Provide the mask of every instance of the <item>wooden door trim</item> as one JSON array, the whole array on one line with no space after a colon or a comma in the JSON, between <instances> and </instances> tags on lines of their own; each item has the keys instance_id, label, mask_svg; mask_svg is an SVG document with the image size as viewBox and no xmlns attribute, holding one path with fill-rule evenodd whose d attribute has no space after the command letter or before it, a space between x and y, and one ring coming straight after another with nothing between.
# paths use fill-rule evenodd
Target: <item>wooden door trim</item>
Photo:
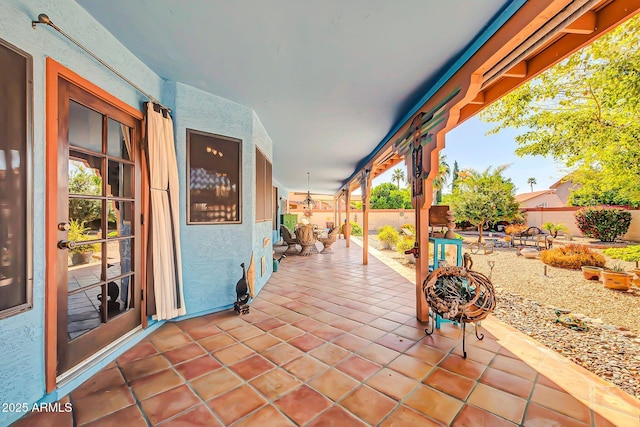
<instances>
[{"instance_id":1,"label":"wooden door trim","mask_svg":"<svg viewBox=\"0 0 640 427\"><path fill-rule=\"evenodd\" d=\"M45 368L45 382L46 392L50 393L56 389L57 381L57 300L58 296L57 275L58 271L57 260L57 251L58 231L57 227L58 209L57 197L58 177L58 79L62 78L83 89L113 106L139 120L143 120L143 113L100 88L54 60L47 57L46 62L46 102L45 106L46 118L46 128L45 132L46 144L45 158L46 162L45 195L46 206L45 213Z\"/></svg>"}]
</instances>

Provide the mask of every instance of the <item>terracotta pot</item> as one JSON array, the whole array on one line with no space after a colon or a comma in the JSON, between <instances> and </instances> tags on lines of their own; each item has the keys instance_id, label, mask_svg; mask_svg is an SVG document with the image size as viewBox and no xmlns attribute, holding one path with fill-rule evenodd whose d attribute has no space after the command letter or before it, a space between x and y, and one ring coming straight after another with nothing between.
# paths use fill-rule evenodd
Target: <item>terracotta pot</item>
<instances>
[{"instance_id":1,"label":"terracotta pot","mask_svg":"<svg viewBox=\"0 0 640 427\"><path fill-rule=\"evenodd\" d=\"M603 270L602 268L593 266L583 266L581 267L583 274L584 278L587 280L600 280L601 274Z\"/></svg>"},{"instance_id":2,"label":"terracotta pot","mask_svg":"<svg viewBox=\"0 0 640 427\"><path fill-rule=\"evenodd\" d=\"M608 270L604 270L602 273L603 282L605 287L610 289L621 290L628 290L631 286L631 280L633 276L625 272L616 272Z\"/></svg>"},{"instance_id":3,"label":"terracotta pot","mask_svg":"<svg viewBox=\"0 0 640 427\"><path fill-rule=\"evenodd\" d=\"M81 253L77 252L72 254L71 261L72 259L72 265L76 265L85 264L89 263L91 260L93 255L93 251L89 252L85 252Z\"/></svg>"}]
</instances>

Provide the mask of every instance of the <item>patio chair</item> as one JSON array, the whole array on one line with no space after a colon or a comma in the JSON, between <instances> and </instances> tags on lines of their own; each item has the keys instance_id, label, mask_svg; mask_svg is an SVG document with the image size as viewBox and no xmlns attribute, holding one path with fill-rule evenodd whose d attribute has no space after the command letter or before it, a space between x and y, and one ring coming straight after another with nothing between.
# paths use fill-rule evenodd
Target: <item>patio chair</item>
<instances>
[{"instance_id":1,"label":"patio chair","mask_svg":"<svg viewBox=\"0 0 640 427\"><path fill-rule=\"evenodd\" d=\"M284 241L287 245L287 249L284 254L291 255L296 255L300 252L297 247L298 241L297 237L291 233L291 232L285 225L281 225L281 233Z\"/></svg>"},{"instance_id":2,"label":"patio chair","mask_svg":"<svg viewBox=\"0 0 640 427\"><path fill-rule=\"evenodd\" d=\"M300 227L296 229L295 234L296 234L298 243L302 248L299 255L304 256L308 256L318 252L318 251L315 245L317 238L312 225L306 225Z\"/></svg>"},{"instance_id":3,"label":"patio chair","mask_svg":"<svg viewBox=\"0 0 640 427\"><path fill-rule=\"evenodd\" d=\"M338 227L333 227L328 233L326 238L321 236L318 240L323 246L323 250L319 253L324 254L332 253L331 246L336 240L338 235L339 229Z\"/></svg>"}]
</instances>

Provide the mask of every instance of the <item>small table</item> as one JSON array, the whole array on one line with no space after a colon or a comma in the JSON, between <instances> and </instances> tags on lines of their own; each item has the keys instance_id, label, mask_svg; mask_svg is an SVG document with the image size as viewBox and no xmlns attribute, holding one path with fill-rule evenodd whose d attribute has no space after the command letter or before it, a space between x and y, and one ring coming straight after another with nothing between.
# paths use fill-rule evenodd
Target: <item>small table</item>
<instances>
[{"instance_id":1,"label":"small table","mask_svg":"<svg viewBox=\"0 0 640 427\"><path fill-rule=\"evenodd\" d=\"M439 261L446 258L446 245L452 245L456 246L456 266L461 267L462 265L462 239L453 239L439 238L429 237L429 242L434 245L434 262L430 266L430 270L434 270L439 268Z\"/></svg>"}]
</instances>

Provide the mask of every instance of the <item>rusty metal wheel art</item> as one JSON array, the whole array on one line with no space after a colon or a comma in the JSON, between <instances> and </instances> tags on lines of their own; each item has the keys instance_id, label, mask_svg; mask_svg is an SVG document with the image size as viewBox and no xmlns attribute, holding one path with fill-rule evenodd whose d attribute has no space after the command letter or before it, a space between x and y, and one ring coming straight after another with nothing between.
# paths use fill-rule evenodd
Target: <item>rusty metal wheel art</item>
<instances>
[{"instance_id":1,"label":"rusty metal wheel art","mask_svg":"<svg viewBox=\"0 0 640 427\"><path fill-rule=\"evenodd\" d=\"M494 310L496 303L495 291L490 279L480 273L460 267L448 266L434 270L425 280L423 284L423 291L429 307L440 317L457 322L462 323L463 329L463 353L466 358L464 330L466 323L476 323L476 337L481 340L484 336L478 334L477 327L478 322L485 318ZM425 330L428 336L430 331Z\"/></svg>"}]
</instances>

